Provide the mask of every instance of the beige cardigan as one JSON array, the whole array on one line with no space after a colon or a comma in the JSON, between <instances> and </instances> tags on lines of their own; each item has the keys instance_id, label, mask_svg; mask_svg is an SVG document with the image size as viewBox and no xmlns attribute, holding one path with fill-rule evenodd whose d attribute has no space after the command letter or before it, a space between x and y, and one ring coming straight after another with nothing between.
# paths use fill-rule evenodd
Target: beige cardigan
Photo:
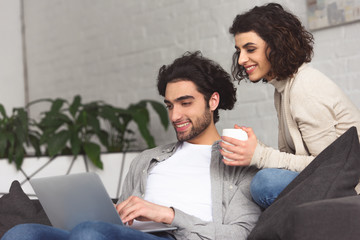
<instances>
[{"instance_id":1,"label":"beige cardigan","mask_svg":"<svg viewBox=\"0 0 360 240\"><path fill-rule=\"evenodd\" d=\"M297 73L293 78L282 81L271 80L269 83L275 86L274 100L279 122L278 144L279 150L274 149L265 145L259 141L250 164L260 168L282 168L294 171L301 171L324 149L352 126L356 127L360 137L360 111L343 92L340 88L322 73L305 64L299 68ZM281 122L282 118L287 125L295 148L293 151L286 141L284 128ZM283 92L283 97L281 100L281 92Z\"/></svg>"}]
</instances>

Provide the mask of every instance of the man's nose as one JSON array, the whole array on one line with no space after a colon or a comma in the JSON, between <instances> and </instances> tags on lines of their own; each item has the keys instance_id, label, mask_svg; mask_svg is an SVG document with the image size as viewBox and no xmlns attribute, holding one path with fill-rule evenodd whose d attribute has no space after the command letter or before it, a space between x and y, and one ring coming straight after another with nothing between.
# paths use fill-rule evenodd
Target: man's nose
<instances>
[{"instance_id":1,"label":"man's nose","mask_svg":"<svg viewBox=\"0 0 360 240\"><path fill-rule=\"evenodd\" d=\"M182 113L180 109L174 106L170 113L170 118L172 122L175 122L179 120L180 118L181 120Z\"/></svg>"}]
</instances>

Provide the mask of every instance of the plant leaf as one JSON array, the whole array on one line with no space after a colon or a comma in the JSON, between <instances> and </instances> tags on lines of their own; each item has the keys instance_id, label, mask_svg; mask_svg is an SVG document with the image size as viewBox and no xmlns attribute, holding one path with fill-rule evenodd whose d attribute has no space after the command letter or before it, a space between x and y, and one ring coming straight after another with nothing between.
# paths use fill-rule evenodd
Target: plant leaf
<instances>
[{"instance_id":1,"label":"plant leaf","mask_svg":"<svg viewBox=\"0 0 360 240\"><path fill-rule=\"evenodd\" d=\"M15 152L14 160L16 165L16 168L19 170L22 164L24 156L24 151L23 147L19 145L19 146L16 147Z\"/></svg>"},{"instance_id":2,"label":"plant leaf","mask_svg":"<svg viewBox=\"0 0 360 240\"><path fill-rule=\"evenodd\" d=\"M84 149L86 154L89 158L93 164L101 169L103 169L103 163L101 162L100 155L100 146L94 143L90 142L85 142L84 145Z\"/></svg>"},{"instance_id":3,"label":"plant leaf","mask_svg":"<svg viewBox=\"0 0 360 240\"><path fill-rule=\"evenodd\" d=\"M50 112L59 112L63 105L66 101L66 100L58 98L54 100L51 107Z\"/></svg>"},{"instance_id":4,"label":"plant leaf","mask_svg":"<svg viewBox=\"0 0 360 240\"><path fill-rule=\"evenodd\" d=\"M138 109L133 109L136 111L133 111L133 116L134 120L137 125L140 132L140 133L146 142L149 148L152 148L156 146L155 143L155 141L148 128L149 118L149 114L146 108L140 108L134 107Z\"/></svg>"},{"instance_id":5,"label":"plant leaf","mask_svg":"<svg viewBox=\"0 0 360 240\"><path fill-rule=\"evenodd\" d=\"M15 134L16 140L16 144L19 145L23 146L24 143L27 143L28 129L28 120L27 113L23 110L25 109L17 108L19 109L14 109L14 120L13 124L15 125L11 126L15 129L13 131Z\"/></svg>"},{"instance_id":6,"label":"plant leaf","mask_svg":"<svg viewBox=\"0 0 360 240\"><path fill-rule=\"evenodd\" d=\"M109 148L109 144L108 139L109 141L109 136L108 132L104 131L105 130L101 130L96 134L102 145L106 147L107 149Z\"/></svg>"},{"instance_id":7,"label":"plant leaf","mask_svg":"<svg viewBox=\"0 0 360 240\"><path fill-rule=\"evenodd\" d=\"M98 101L94 101L86 104L83 104L82 107L83 111L84 111L88 114L90 114L94 116L97 116L100 108L101 108L100 106L100 102Z\"/></svg>"},{"instance_id":8,"label":"plant leaf","mask_svg":"<svg viewBox=\"0 0 360 240\"><path fill-rule=\"evenodd\" d=\"M6 111L3 105L1 103L0 106L0 112L3 116L3 118L8 118L6 112Z\"/></svg>"},{"instance_id":9,"label":"plant leaf","mask_svg":"<svg viewBox=\"0 0 360 240\"><path fill-rule=\"evenodd\" d=\"M42 119L38 125L39 128L42 129L51 129L54 131L55 131L61 126L64 124L71 124L72 122L70 118L66 115L62 113L54 112L47 112L46 114L45 112L45 117Z\"/></svg>"},{"instance_id":10,"label":"plant leaf","mask_svg":"<svg viewBox=\"0 0 360 240\"><path fill-rule=\"evenodd\" d=\"M10 162L13 161L13 157L15 146L15 138L13 134L12 133L8 133L7 135L8 143L8 157Z\"/></svg>"},{"instance_id":11,"label":"plant leaf","mask_svg":"<svg viewBox=\"0 0 360 240\"><path fill-rule=\"evenodd\" d=\"M6 157L5 154L6 149L7 145L7 138L4 133L0 132L0 158L2 158Z\"/></svg>"},{"instance_id":12,"label":"plant leaf","mask_svg":"<svg viewBox=\"0 0 360 240\"><path fill-rule=\"evenodd\" d=\"M81 148L81 141L79 137L78 136L78 132L73 132L72 131L70 140L72 155L73 153L75 159L80 152Z\"/></svg>"},{"instance_id":13,"label":"plant leaf","mask_svg":"<svg viewBox=\"0 0 360 240\"><path fill-rule=\"evenodd\" d=\"M88 115L86 111L84 110L80 111L80 112L77 117L76 122L78 124L85 126L87 125L87 115Z\"/></svg>"},{"instance_id":14,"label":"plant leaf","mask_svg":"<svg viewBox=\"0 0 360 240\"><path fill-rule=\"evenodd\" d=\"M35 150L35 154L37 157L41 156L40 141L38 137L32 134L29 134L29 139L30 143L34 149Z\"/></svg>"},{"instance_id":15,"label":"plant leaf","mask_svg":"<svg viewBox=\"0 0 360 240\"><path fill-rule=\"evenodd\" d=\"M14 110L17 112L17 120L18 118L20 122L23 129L28 129L28 115L24 108L18 108Z\"/></svg>"},{"instance_id":16,"label":"plant leaf","mask_svg":"<svg viewBox=\"0 0 360 240\"><path fill-rule=\"evenodd\" d=\"M92 128L95 132L99 132L100 130L100 124L98 119L94 116L90 114L88 114L87 117L87 121L88 125L92 127Z\"/></svg>"},{"instance_id":17,"label":"plant leaf","mask_svg":"<svg viewBox=\"0 0 360 240\"><path fill-rule=\"evenodd\" d=\"M150 103L152 107L158 115L163 126L165 130L167 130L169 125L168 111L167 110L164 105L156 101L150 100L144 100L149 103Z\"/></svg>"},{"instance_id":18,"label":"plant leaf","mask_svg":"<svg viewBox=\"0 0 360 240\"><path fill-rule=\"evenodd\" d=\"M81 104L81 97L78 95L77 94L74 98L74 99L71 105L70 106L69 110L71 115L73 116L74 119L76 115L76 113L78 110Z\"/></svg>"},{"instance_id":19,"label":"plant leaf","mask_svg":"<svg viewBox=\"0 0 360 240\"><path fill-rule=\"evenodd\" d=\"M65 148L66 144L70 137L70 133L68 131L64 130L63 130L58 133L50 137L48 141L48 152L50 157L54 157L57 153L58 154Z\"/></svg>"},{"instance_id":20,"label":"plant leaf","mask_svg":"<svg viewBox=\"0 0 360 240\"><path fill-rule=\"evenodd\" d=\"M115 108L111 106L107 105L102 107L100 112L99 113L101 117L109 121L109 122L114 128L119 130L122 129L122 126L119 120L119 116L117 115L124 109Z\"/></svg>"}]
</instances>

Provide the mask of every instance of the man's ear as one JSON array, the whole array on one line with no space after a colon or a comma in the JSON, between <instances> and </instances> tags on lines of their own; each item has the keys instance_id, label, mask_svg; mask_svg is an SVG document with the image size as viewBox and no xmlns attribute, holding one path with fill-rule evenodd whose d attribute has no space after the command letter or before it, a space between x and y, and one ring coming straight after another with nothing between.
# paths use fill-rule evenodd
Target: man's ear
<instances>
[{"instance_id":1,"label":"man's ear","mask_svg":"<svg viewBox=\"0 0 360 240\"><path fill-rule=\"evenodd\" d=\"M217 108L219 104L220 100L220 96L218 92L214 92L210 98L209 102L209 106L211 111L215 111Z\"/></svg>"}]
</instances>

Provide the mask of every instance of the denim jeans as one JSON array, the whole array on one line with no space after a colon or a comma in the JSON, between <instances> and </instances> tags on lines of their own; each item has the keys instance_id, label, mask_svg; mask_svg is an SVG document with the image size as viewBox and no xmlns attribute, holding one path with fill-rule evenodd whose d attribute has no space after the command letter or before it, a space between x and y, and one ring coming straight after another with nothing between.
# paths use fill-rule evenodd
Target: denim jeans
<instances>
[{"instance_id":1,"label":"denim jeans","mask_svg":"<svg viewBox=\"0 0 360 240\"><path fill-rule=\"evenodd\" d=\"M119 239L144 240L174 240L174 238L169 234L165 232L161 232L153 234L146 233L123 226L102 222L92 221L90 222L85 222L78 225L73 229L70 232L49 226L37 224L23 224L15 226L7 232L5 234L1 240L63 240L67 239L72 240L115 240Z\"/></svg>"},{"instance_id":2,"label":"denim jeans","mask_svg":"<svg viewBox=\"0 0 360 240\"><path fill-rule=\"evenodd\" d=\"M282 169L268 168L267 169L263 169L258 172L254 177L252 181L250 187L250 191L253 199L261 208L265 209L271 205L282 191L299 173L297 172Z\"/></svg>"}]
</instances>

